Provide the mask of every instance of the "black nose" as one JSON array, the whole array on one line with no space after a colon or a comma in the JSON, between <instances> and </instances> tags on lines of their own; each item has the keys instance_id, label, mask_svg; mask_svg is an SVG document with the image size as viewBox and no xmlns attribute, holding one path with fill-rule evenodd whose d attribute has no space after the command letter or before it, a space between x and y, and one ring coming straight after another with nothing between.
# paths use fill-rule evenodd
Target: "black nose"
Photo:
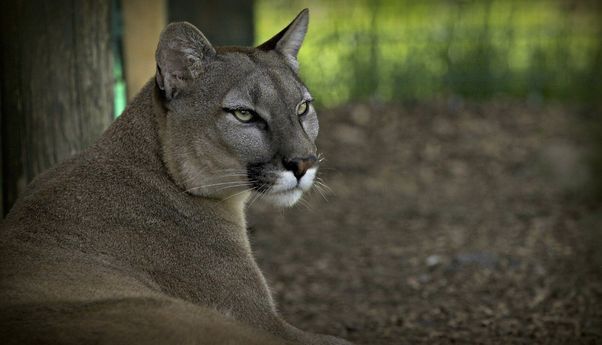
<instances>
[{"instance_id":1,"label":"black nose","mask_svg":"<svg viewBox=\"0 0 602 345\"><path fill-rule=\"evenodd\" d=\"M283 164L285 168L293 173L297 180L301 179L308 169L312 167L318 159L313 155L303 158L297 158L289 159L283 158Z\"/></svg>"}]
</instances>

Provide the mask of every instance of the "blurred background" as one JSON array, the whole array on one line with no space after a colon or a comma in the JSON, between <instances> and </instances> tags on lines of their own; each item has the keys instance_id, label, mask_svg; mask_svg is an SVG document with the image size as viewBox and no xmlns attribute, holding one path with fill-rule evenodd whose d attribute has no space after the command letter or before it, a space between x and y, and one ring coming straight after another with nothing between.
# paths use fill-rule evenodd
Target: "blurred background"
<instances>
[{"instance_id":1,"label":"blurred background","mask_svg":"<svg viewBox=\"0 0 602 345\"><path fill-rule=\"evenodd\" d=\"M250 206L249 229L260 265L264 269L285 317L300 328L339 335L364 344L490 344L602 343L602 94L602 6L597 0L428 0L340 0L168 0L28 1L2 4L2 63L1 116L2 208L4 215L26 185L38 173L92 144L155 72L154 52L159 34L167 22L185 20L197 25L214 45L257 45L284 28L302 8L310 8L310 28L299 56L302 77L314 96L322 125L318 146L327 158L321 169L322 187L293 209L276 212L259 201Z\"/></svg>"}]
</instances>

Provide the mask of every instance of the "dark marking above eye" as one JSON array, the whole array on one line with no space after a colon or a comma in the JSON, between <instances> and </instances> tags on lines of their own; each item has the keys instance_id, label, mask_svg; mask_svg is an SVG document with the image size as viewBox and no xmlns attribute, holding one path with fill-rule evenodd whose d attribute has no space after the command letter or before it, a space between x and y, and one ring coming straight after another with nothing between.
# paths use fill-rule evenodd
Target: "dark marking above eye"
<instances>
[{"instance_id":1,"label":"dark marking above eye","mask_svg":"<svg viewBox=\"0 0 602 345\"><path fill-rule=\"evenodd\" d=\"M254 87L250 90L249 91L249 95L251 98L254 104L257 104L260 100L263 94L262 89L262 88L258 86L259 87Z\"/></svg>"}]
</instances>

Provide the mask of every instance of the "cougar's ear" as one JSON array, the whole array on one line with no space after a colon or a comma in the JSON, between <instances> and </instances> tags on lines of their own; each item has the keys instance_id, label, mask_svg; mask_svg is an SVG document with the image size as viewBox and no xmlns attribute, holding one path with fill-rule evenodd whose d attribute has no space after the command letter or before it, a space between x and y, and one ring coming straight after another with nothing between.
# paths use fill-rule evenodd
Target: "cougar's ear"
<instances>
[{"instance_id":1,"label":"cougar's ear","mask_svg":"<svg viewBox=\"0 0 602 345\"><path fill-rule=\"evenodd\" d=\"M256 48L264 51L275 50L283 54L289 64L297 71L298 67L297 54L302 44L308 28L309 14L309 10L304 8L289 25L269 40Z\"/></svg>"},{"instance_id":2,"label":"cougar's ear","mask_svg":"<svg viewBox=\"0 0 602 345\"><path fill-rule=\"evenodd\" d=\"M157 65L156 78L156 82L159 88L164 91L165 97L169 100L176 98L183 91L201 74L205 63L216 54L215 50L211 44L199 30L192 24L185 22L176 22L168 25L161 34L155 56Z\"/></svg>"}]
</instances>

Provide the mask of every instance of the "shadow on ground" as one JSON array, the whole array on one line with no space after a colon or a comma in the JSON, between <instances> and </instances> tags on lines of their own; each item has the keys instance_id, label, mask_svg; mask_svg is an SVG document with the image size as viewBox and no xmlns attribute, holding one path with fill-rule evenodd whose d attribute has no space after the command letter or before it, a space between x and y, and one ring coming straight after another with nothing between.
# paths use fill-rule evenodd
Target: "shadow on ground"
<instances>
[{"instance_id":1,"label":"shadow on ground","mask_svg":"<svg viewBox=\"0 0 602 345\"><path fill-rule=\"evenodd\" d=\"M522 104L498 103L450 108L447 104L409 107L355 105L320 113L321 133L319 147L326 157L320 175L332 190L325 201L317 190L306 199L306 204L280 212L258 202L253 205L249 221L253 244L259 261L275 293L280 310L291 323L308 330L339 335L361 344L593 344L602 341L602 253L602 217L596 208L576 198L588 177L582 165L580 144L570 120L574 114L562 107L531 108Z\"/></svg>"}]
</instances>

